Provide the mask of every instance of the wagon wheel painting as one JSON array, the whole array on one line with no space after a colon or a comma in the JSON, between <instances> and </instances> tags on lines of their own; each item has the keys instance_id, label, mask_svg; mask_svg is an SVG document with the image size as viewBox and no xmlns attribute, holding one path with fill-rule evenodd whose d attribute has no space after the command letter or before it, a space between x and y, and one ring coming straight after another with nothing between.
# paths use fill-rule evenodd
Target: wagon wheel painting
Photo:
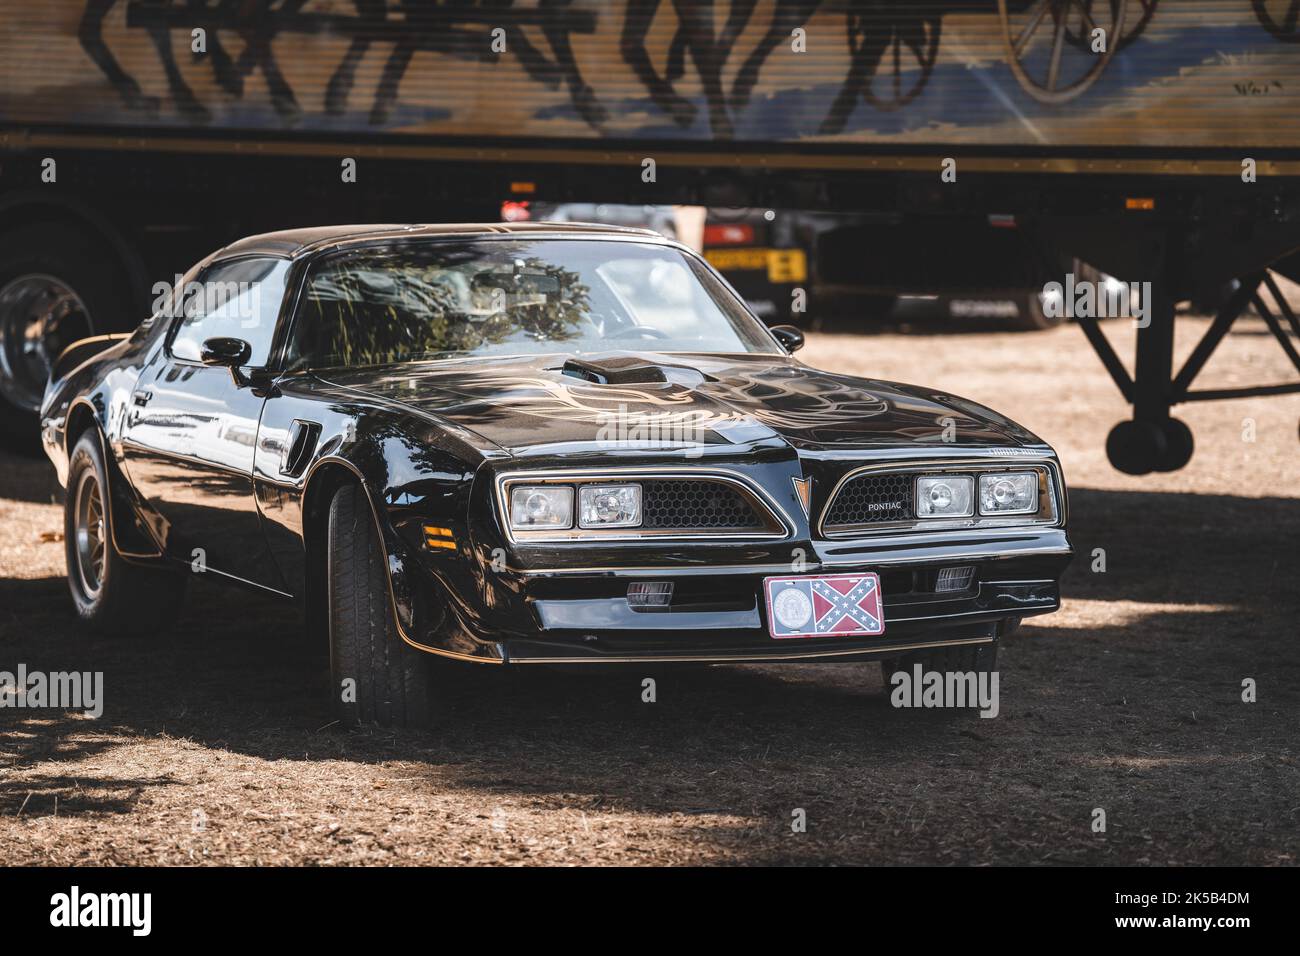
<instances>
[{"instance_id":1,"label":"wagon wheel painting","mask_svg":"<svg viewBox=\"0 0 1300 956\"><path fill-rule=\"evenodd\" d=\"M1142 34L1155 11L1160 0L1130 0L1125 16L1122 34L1115 48L1117 52L1122 51ZM1088 32L1081 33L1067 23L1067 39L1073 44L1082 48L1090 48L1091 38ZM1090 12L1093 2L1088 2Z\"/></svg>"},{"instance_id":2,"label":"wagon wheel painting","mask_svg":"<svg viewBox=\"0 0 1300 956\"><path fill-rule=\"evenodd\" d=\"M1029 0L998 0L1009 65L1021 86L1034 98L1046 104L1061 104L1071 101L1090 87L1104 71L1119 44L1109 44L1105 53L1092 53L1090 48L1075 47L1067 42L1069 28L1082 35L1089 35L1094 28L1104 29L1108 36L1122 36L1127 0Z\"/></svg>"},{"instance_id":3,"label":"wagon wheel painting","mask_svg":"<svg viewBox=\"0 0 1300 956\"><path fill-rule=\"evenodd\" d=\"M893 15L876 8L871 12L861 12L850 7L846 31L850 54L850 68L818 132L831 135L842 132L860 98L884 111L898 110L916 98L928 82L937 58L941 21L939 16Z\"/></svg>"},{"instance_id":4,"label":"wagon wheel painting","mask_svg":"<svg viewBox=\"0 0 1300 956\"><path fill-rule=\"evenodd\" d=\"M1257 17L1266 30L1280 41L1294 43L1300 42L1300 0L1252 0L1252 5Z\"/></svg>"}]
</instances>

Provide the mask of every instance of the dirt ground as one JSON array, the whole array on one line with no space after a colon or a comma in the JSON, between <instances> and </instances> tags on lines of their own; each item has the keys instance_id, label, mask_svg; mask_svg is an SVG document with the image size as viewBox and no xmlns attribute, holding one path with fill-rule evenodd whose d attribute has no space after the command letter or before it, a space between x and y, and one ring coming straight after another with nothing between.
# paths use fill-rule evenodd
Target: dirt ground
<instances>
[{"instance_id":1,"label":"dirt ground","mask_svg":"<svg viewBox=\"0 0 1300 956\"><path fill-rule=\"evenodd\" d=\"M1067 576L1063 611L1030 621L1000 649L1001 714L993 720L890 708L876 665L730 666L660 676L658 703L641 702L639 675L458 673L449 717L429 732L346 731L332 725L323 705L324 660L302 646L294 611L210 585L195 586L179 629L137 645L91 639L76 630L64 582L61 513L42 462L5 454L0 464L0 668L105 671L106 710L98 720L67 712L0 710L0 864L930 863L1295 864L1300 850L1300 450L1300 396L1201 404L1183 409L1199 445L1188 469L1137 479L1115 473L1101 451L1107 431L1126 409L1076 327L1037 334L955 332L949 327L879 334L815 333L801 358L822 367L933 385L988 404L1023 422L1059 449L1071 487L1072 534L1078 555ZM1295 377L1262 323L1243 322L1205 371L1204 385L1286 381ZM1186 355L1205 320L1180 321L1179 352ZM1117 321L1108 330L1127 358L1133 332ZM1245 678L1257 682L1257 703L1241 701ZM1094 549L1105 549L1106 572L1092 571ZM1095 807L1106 813L1106 832L1092 832ZM806 811L807 832L791 831L797 809Z\"/></svg>"}]
</instances>

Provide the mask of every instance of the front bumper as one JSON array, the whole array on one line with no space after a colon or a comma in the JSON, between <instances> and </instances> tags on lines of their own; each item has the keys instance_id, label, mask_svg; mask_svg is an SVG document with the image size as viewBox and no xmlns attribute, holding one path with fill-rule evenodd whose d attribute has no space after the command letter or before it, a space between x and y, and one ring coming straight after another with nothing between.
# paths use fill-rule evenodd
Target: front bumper
<instances>
[{"instance_id":1,"label":"front bumper","mask_svg":"<svg viewBox=\"0 0 1300 956\"><path fill-rule=\"evenodd\" d=\"M1059 609L1059 580L1073 553L1062 528L1026 528L966 535L938 534L795 544L797 563L792 563L790 542L778 548L732 548L685 560L685 554L660 553L657 560L615 561L595 553L583 568L569 561L550 566L542 553L526 567L510 569L508 588L490 602L497 610L460 617L463 630L454 637L456 649L477 646L477 657L512 663L583 663L873 660L928 646L987 643L996 639L1004 622ZM880 574L886 630L878 637L774 639L769 636L762 582L769 576L873 571ZM673 604L665 610L636 610L626 600L629 583L646 581L673 582ZM939 568L973 566L972 586L962 592L934 593L933 580Z\"/></svg>"}]
</instances>

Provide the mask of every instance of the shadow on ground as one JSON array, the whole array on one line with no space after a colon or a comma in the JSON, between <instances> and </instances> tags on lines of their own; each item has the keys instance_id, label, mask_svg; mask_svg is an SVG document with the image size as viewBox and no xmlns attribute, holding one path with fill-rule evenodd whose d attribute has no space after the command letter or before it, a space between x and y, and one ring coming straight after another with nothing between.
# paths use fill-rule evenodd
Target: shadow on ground
<instances>
[{"instance_id":1,"label":"shadow on ground","mask_svg":"<svg viewBox=\"0 0 1300 956\"><path fill-rule=\"evenodd\" d=\"M177 629L137 644L86 637L75 627L62 578L0 579L0 660L43 670L104 671L107 701L101 720L56 712L0 711L0 820L56 818L85 841L148 821L161 805L182 814L198 793L236 784L185 769L193 754L250 758L297 807L344 802L347 819L391 820L424 814L429 833L361 854L361 844L323 845L305 830L273 861L378 860L464 838L463 823L505 806L552 855L557 840L570 848L566 859L763 862L1092 862L1275 863L1296 861L1300 652L1297 648L1300 500L1116 492L1075 489L1070 497L1077 558L1066 578L1066 610L1030 622L1001 649L1001 714L994 720L891 708L875 665L729 666L657 674L657 702L644 703L640 673L520 673L449 664L439 719L430 731L347 730L331 724L326 708L324 649L306 647L296 608L198 581ZM636 834L643 855L573 842L574 813L588 826ZM373 781L374 793L339 795L347 777ZM808 814L809 832L794 836L788 824L796 807ZM1108 813L1108 832L1091 832L1092 812L1100 806ZM1241 703L1245 678L1258 682L1258 704ZM1104 549L1106 571L1094 572L1094 549Z\"/></svg>"}]
</instances>

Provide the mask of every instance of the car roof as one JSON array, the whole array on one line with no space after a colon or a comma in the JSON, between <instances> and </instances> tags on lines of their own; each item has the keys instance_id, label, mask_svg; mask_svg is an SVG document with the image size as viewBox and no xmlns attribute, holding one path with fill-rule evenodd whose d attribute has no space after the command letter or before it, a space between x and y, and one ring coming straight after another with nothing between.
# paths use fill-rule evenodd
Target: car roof
<instances>
[{"instance_id":1,"label":"car roof","mask_svg":"<svg viewBox=\"0 0 1300 956\"><path fill-rule=\"evenodd\" d=\"M213 261L237 256L260 255L293 258L309 253L355 243L389 239L410 239L467 236L478 238L493 238L542 234L578 235L593 238L616 236L664 239L659 233L648 229L589 223L529 221L512 223L398 224L339 225L302 228L266 233L243 238L223 248L212 257Z\"/></svg>"}]
</instances>

